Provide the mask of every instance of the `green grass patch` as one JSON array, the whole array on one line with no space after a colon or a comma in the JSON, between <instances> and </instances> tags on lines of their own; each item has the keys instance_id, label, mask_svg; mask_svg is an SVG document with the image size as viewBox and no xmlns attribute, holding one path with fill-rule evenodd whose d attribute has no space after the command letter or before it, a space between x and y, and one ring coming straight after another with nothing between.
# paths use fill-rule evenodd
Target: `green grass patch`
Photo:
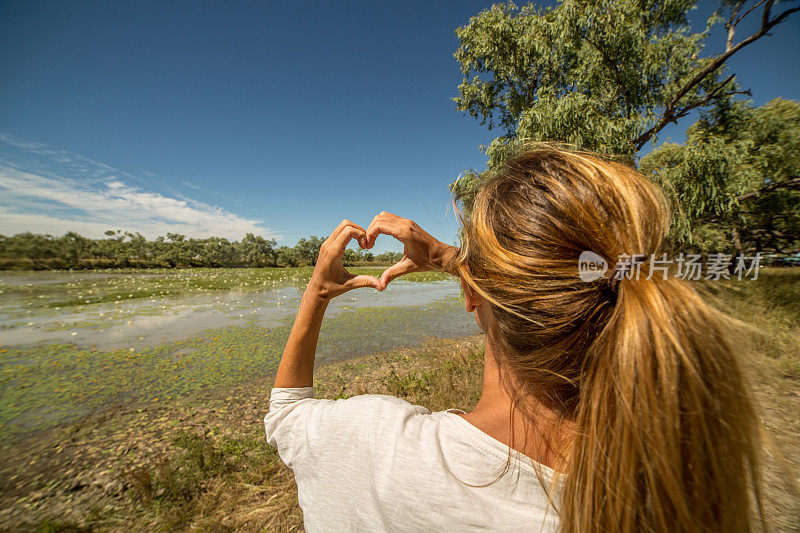
<instances>
[{"instance_id":1,"label":"green grass patch","mask_svg":"<svg viewBox=\"0 0 800 533\"><path fill-rule=\"evenodd\" d=\"M276 368L294 318L289 316L276 327L264 328L255 325L233 326L205 331L189 338L142 349L131 348L101 350L69 344L45 344L30 346L0 348L0 436L6 437L35 430L39 430L121 403L136 401L165 403L182 396L232 386L268 373ZM456 336L467 330L471 317L464 313L456 297L422 306L389 308L383 307L350 308L326 319L322 330L318 352L320 359L335 360L367 354L393 347L413 345L428 337Z\"/></svg>"},{"instance_id":2,"label":"green grass patch","mask_svg":"<svg viewBox=\"0 0 800 533\"><path fill-rule=\"evenodd\" d=\"M756 357L769 358L773 368L779 370L784 377L800 381L800 268L768 268L761 271L757 280L737 281L727 281L707 284L712 303L718 308L740 322L733 327L735 335Z\"/></svg>"}]
</instances>

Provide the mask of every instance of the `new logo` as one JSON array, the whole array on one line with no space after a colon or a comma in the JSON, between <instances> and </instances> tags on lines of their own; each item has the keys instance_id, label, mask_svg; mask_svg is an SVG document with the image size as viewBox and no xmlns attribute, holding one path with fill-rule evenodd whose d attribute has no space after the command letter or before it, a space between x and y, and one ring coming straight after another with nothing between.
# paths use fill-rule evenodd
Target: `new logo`
<instances>
[{"instance_id":1,"label":"new logo","mask_svg":"<svg viewBox=\"0 0 800 533\"><path fill-rule=\"evenodd\" d=\"M578 268L579 278L584 282L589 282L594 281L603 277L608 269L608 264L606 260L594 252L588 251L584 251L579 255Z\"/></svg>"}]
</instances>

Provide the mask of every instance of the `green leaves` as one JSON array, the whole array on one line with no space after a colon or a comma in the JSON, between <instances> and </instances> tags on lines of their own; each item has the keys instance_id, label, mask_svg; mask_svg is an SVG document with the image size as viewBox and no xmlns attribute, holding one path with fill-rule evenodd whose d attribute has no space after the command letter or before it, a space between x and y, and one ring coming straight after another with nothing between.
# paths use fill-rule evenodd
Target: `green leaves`
<instances>
[{"instance_id":1,"label":"green leaves","mask_svg":"<svg viewBox=\"0 0 800 533\"><path fill-rule=\"evenodd\" d=\"M705 66L704 59L698 57L706 33L691 33L686 25L686 14L697 2L688 0L652 2L625 0L607 2L564 0L555 9L517 8L512 4L495 5L469 20L469 24L455 31L461 44L454 54L464 76L455 101L458 108L492 127L502 128L505 139L526 137L534 140L572 143L578 147L609 153L632 155L636 151L631 141L655 122L659 115L656 110L667 106L677 86ZM686 99L702 94L704 87L697 87ZM707 78L710 84L717 78L715 74Z\"/></svg>"},{"instance_id":2,"label":"green leaves","mask_svg":"<svg viewBox=\"0 0 800 533\"><path fill-rule=\"evenodd\" d=\"M709 246L765 252L792 253L800 244L800 184L793 181L800 173L800 103L776 99L757 109L746 102L721 101L688 130L686 144L666 143L641 160L641 170L655 179L666 190L673 193L676 206L682 216L675 219L674 237L678 243L697 243L698 234L717 234L718 238L708 242Z\"/></svg>"},{"instance_id":3,"label":"green leaves","mask_svg":"<svg viewBox=\"0 0 800 533\"><path fill-rule=\"evenodd\" d=\"M715 220L725 229L703 230L704 236L732 234L735 220L737 233L756 223L761 233L746 236L753 248L784 249L793 242L786 232L794 230L793 188L782 186L766 195L755 192L798 173L796 163L798 149L791 102L773 102L765 112L751 113L731 98L744 92L726 71L727 58L764 36L800 8L754 0L722 1L703 31L694 31L688 24L687 14L698 6L697 0L561 0L556 7L542 9L531 5L519 8L512 4L497 4L473 17L455 32L460 44L454 55L464 76L455 99L457 109L503 132L483 149L488 158L486 171L469 171L450 187L467 211L478 188L518 146L520 140L565 143L573 147L617 156L632 164L640 148L656 140L662 128L698 110L707 114L689 132L686 146L667 143L642 161L642 170L654 177L675 200L674 238L681 243L698 242L697 226ZM714 24L726 26L725 53L704 55L705 42ZM748 16L756 20L757 30L749 36L736 34L736 26Z\"/></svg>"}]
</instances>

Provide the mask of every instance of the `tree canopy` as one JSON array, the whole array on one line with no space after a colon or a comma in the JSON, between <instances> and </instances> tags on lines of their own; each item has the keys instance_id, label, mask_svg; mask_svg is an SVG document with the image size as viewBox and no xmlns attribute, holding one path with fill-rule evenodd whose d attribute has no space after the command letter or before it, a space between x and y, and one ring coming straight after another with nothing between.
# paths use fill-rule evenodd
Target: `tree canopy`
<instances>
[{"instance_id":1,"label":"tree canopy","mask_svg":"<svg viewBox=\"0 0 800 533\"><path fill-rule=\"evenodd\" d=\"M557 7L540 8L530 5L518 9L513 3L494 5L455 31L460 43L455 55L464 76L455 99L458 109L503 132L496 142L518 137L563 142L594 151L633 155L669 123L687 115L692 109L703 108L738 91L732 75L724 77L726 60L744 47L757 41L799 9L795 7L774 13L774 1L724 0L709 20L705 31L693 32L687 21L688 12L696 7L697 0L562 0ZM713 24L724 23L727 36L725 53L704 55L705 41ZM744 18L761 9L762 25L755 33L736 42L735 30Z\"/></svg>"},{"instance_id":2,"label":"tree canopy","mask_svg":"<svg viewBox=\"0 0 800 533\"><path fill-rule=\"evenodd\" d=\"M165 267L258 267L312 265L316 262L322 240L317 236L301 239L294 247L282 246L276 249L276 241L249 233L239 242L217 237L198 239L171 232L150 241L138 233L107 230L105 239L93 239L71 232L59 237L47 234L22 233L12 236L0 236L0 268L30 268L37 269L134 267L138 268ZM388 264L398 261L403 255L398 252L386 252L376 255L369 251L346 249L344 263L351 264L377 262Z\"/></svg>"},{"instance_id":3,"label":"tree canopy","mask_svg":"<svg viewBox=\"0 0 800 533\"><path fill-rule=\"evenodd\" d=\"M722 100L687 131L685 144L665 143L642 159L640 170L654 178L676 199L679 215L676 219L673 230L676 242L696 245L703 249L730 247L737 251L788 254L800 251L800 103L777 98L762 107L754 107L747 101Z\"/></svg>"},{"instance_id":4,"label":"tree canopy","mask_svg":"<svg viewBox=\"0 0 800 533\"><path fill-rule=\"evenodd\" d=\"M738 220L737 231L761 231L759 245L765 248L768 234L774 250L789 249L779 235L792 225L781 221L779 230L755 219L762 202L770 202L770 213L776 214L789 198L789 188L783 186L774 194L756 194L756 189L771 186L773 180L788 179L787 169L767 166L766 147L759 153L758 143L767 143L774 152L780 150L772 138L798 135L794 130L785 132L780 113L791 113L786 103L778 103L764 112L745 111L747 105L734 103L737 96L750 93L740 87L725 63L732 55L766 36L800 9L799 0L720 0L702 32L691 29L687 15L698 6L698 0L562 0L555 7L517 6L511 3L492 5L455 31L460 43L454 55L464 76L455 99L457 108L501 134L483 149L489 158L485 172L467 172L450 186L467 209L479 184L511 153L518 149L518 140L555 142L610 155L635 165L638 151L649 143L657 144L658 135L666 125L700 111L706 122L693 130L692 145L679 155L676 145L667 145L642 169L659 172L662 183L673 186L687 211L677 216L682 222L675 235L687 243L703 231L731 231L733 220ZM773 136L759 136L752 130L748 139L738 138L724 120L735 121L738 113L756 113L760 120L768 121ZM707 43L712 27L723 25L725 38L721 53L707 53ZM666 168L688 158L706 166L691 173ZM745 19L757 20L757 29L747 36L736 33ZM787 205L780 220L792 218L794 211ZM717 226L691 224L700 220L717 220ZM746 249L753 248L756 235L748 233ZM744 158L748 161L748 176L741 165ZM695 154L701 152L709 156L701 161ZM702 132L705 144L698 144Z\"/></svg>"}]
</instances>

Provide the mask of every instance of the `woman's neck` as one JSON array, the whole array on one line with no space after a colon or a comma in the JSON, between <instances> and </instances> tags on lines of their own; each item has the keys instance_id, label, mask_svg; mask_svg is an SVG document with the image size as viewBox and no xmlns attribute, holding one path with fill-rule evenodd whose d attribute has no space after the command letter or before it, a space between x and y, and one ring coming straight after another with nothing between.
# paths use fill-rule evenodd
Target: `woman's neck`
<instances>
[{"instance_id":1,"label":"woman's neck","mask_svg":"<svg viewBox=\"0 0 800 533\"><path fill-rule=\"evenodd\" d=\"M528 399L528 407L525 412L515 405L503 382L500 369L495 356L498 349L502 349L495 340L493 335L487 333L482 392L476 407L469 413L461 415L470 423L485 433L534 460L557 471L565 471L566 466L569 437L573 423L559 418L534 399Z\"/></svg>"}]
</instances>

